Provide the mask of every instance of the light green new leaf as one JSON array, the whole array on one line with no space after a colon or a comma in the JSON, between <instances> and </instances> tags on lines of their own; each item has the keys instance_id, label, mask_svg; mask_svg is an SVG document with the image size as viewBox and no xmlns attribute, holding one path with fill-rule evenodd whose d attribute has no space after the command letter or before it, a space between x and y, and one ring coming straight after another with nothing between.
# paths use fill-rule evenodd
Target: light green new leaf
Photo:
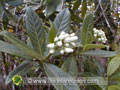
<instances>
[{"instance_id":1,"label":"light green new leaf","mask_svg":"<svg viewBox=\"0 0 120 90\"><path fill-rule=\"evenodd\" d=\"M67 8L63 10L56 16L56 17L54 21L54 23L56 30L57 34L58 34L63 31L66 32L68 32L70 29L70 13L68 9Z\"/></svg>"},{"instance_id":2,"label":"light green new leaf","mask_svg":"<svg viewBox=\"0 0 120 90\"><path fill-rule=\"evenodd\" d=\"M110 62L108 64L107 71L107 75L110 76L120 67L120 55L115 56L117 57L112 58Z\"/></svg>"},{"instance_id":3,"label":"light green new leaf","mask_svg":"<svg viewBox=\"0 0 120 90\"><path fill-rule=\"evenodd\" d=\"M78 9L81 3L81 0L77 0L74 4L73 9L74 12Z\"/></svg>"},{"instance_id":4,"label":"light green new leaf","mask_svg":"<svg viewBox=\"0 0 120 90\"><path fill-rule=\"evenodd\" d=\"M43 29L43 25L39 17L35 12L36 11L34 11L30 8L28 8L26 12L26 25L27 31L31 41L33 47L36 52L37 52L42 56L45 50L45 30Z\"/></svg>"},{"instance_id":5,"label":"light green new leaf","mask_svg":"<svg viewBox=\"0 0 120 90\"><path fill-rule=\"evenodd\" d=\"M107 45L97 44L86 44L83 49L84 50L86 50L94 48L102 48L109 47Z\"/></svg>"},{"instance_id":6,"label":"light green new leaf","mask_svg":"<svg viewBox=\"0 0 120 90\"><path fill-rule=\"evenodd\" d=\"M83 0L82 5L82 17L84 18L85 15L87 10L87 1L85 0Z\"/></svg>"},{"instance_id":7,"label":"light green new leaf","mask_svg":"<svg viewBox=\"0 0 120 90\"><path fill-rule=\"evenodd\" d=\"M62 78L63 78L63 77L67 79L68 77L70 80L74 80L73 79L70 75L59 68L54 65L45 63L44 65L44 69L48 77ZM70 84L57 85L59 84L53 83L52 83L54 87L58 90L64 90L68 89L69 90L80 90L77 84L76 83L72 84L68 85ZM65 88L66 88L66 89L62 89Z\"/></svg>"},{"instance_id":8,"label":"light green new leaf","mask_svg":"<svg viewBox=\"0 0 120 90\"><path fill-rule=\"evenodd\" d=\"M15 37L14 34L11 33L6 31L2 31L4 32L0 32L0 36L1 35L5 37L13 44L27 55L31 57L32 58L37 58L37 59L41 58L39 54L33 50L23 42Z\"/></svg>"},{"instance_id":9,"label":"light green new leaf","mask_svg":"<svg viewBox=\"0 0 120 90\"><path fill-rule=\"evenodd\" d=\"M13 55L18 56L24 58L31 58L28 56L22 51L15 46L11 44L1 41L0 42L0 51L3 52Z\"/></svg>"},{"instance_id":10,"label":"light green new leaf","mask_svg":"<svg viewBox=\"0 0 120 90\"><path fill-rule=\"evenodd\" d=\"M56 30L54 25L51 21L51 28L49 34L49 43L53 43L54 41L55 36L56 38Z\"/></svg>"},{"instance_id":11,"label":"light green new leaf","mask_svg":"<svg viewBox=\"0 0 120 90\"><path fill-rule=\"evenodd\" d=\"M89 14L88 12L85 16L82 27L81 34L82 43L83 45L90 44L92 43L93 35L92 34L93 30L92 32L93 28L93 20L94 22L93 14L91 11Z\"/></svg>"},{"instance_id":12,"label":"light green new leaf","mask_svg":"<svg viewBox=\"0 0 120 90\"><path fill-rule=\"evenodd\" d=\"M112 85L108 87L108 90L120 90L120 86L114 85Z\"/></svg>"},{"instance_id":13,"label":"light green new leaf","mask_svg":"<svg viewBox=\"0 0 120 90\"><path fill-rule=\"evenodd\" d=\"M90 50L92 51L87 51L80 54L91 56L104 57L112 57L117 55L115 52L111 51L98 50Z\"/></svg>"},{"instance_id":14,"label":"light green new leaf","mask_svg":"<svg viewBox=\"0 0 120 90\"><path fill-rule=\"evenodd\" d=\"M6 85L10 83L11 82L14 75L22 75L20 76L26 75L27 72L31 69L34 64L34 62L30 60L29 61L25 61L11 72L10 72L5 81L5 83Z\"/></svg>"},{"instance_id":15,"label":"light green new leaf","mask_svg":"<svg viewBox=\"0 0 120 90\"><path fill-rule=\"evenodd\" d=\"M67 72L73 77L77 77L78 73L78 70L77 63L74 57L70 57L66 60L65 61L62 66L61 69L66 72Z\"/></svg>"},{"instance_id":16,"label":"light green new leaf","mask_svg":"<svg viewBox=\"0 0 120 90\"><path fill-rule=\"evenodd\" d=\"M50 0L47 5L45 9L46 16L50 16L52 14L56 11L61 11L62 10L63 2L65 0Z\"/></svg>"}]
</instances>

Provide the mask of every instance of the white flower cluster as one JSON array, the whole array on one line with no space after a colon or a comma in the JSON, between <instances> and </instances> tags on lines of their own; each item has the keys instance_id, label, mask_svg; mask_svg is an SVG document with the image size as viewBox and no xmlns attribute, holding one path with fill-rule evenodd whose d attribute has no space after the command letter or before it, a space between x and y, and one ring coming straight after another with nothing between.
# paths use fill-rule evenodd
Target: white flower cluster
<instances>
[{"instance_id":1,"label":"white flower cluster","mask_svg":"<svg viewBox=\"0 0 120 90\"><path fill-rule=\"evenodd\" d=\"M102 30L98 30L95 28L93 29L94 33L94 37L99 39L97 40L101 42L103 43L106 43L107 39L104 32Z\"/></svg>"},{"instance_id":2,"label":"white flower cluster","mask_svg":"<svg viewBox=\"0 0 120 90\"><path fill-rule=\"evenodd\" d=\"M75 44L74 40L75 42L78 38L79 37L75 36L75 33L67 34L69 33L61 32L60 35L55 37L54 39L54 43L51 43L47 45L48 49L49 47L50 49L49 53L52 54L54 53L56 49L59 49L61 54L68 53L70 53L74 51L73 48L76 44Z\"/></svg>"}]
</instances>

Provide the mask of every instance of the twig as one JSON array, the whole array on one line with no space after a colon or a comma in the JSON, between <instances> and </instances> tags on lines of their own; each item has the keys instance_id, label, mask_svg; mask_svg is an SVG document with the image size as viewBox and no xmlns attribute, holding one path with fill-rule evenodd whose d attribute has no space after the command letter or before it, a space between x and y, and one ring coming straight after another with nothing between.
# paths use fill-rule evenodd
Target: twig
<instances>
[{"instance_id":1,"label":"twig","mask_svg":"<svg viewBox=\"0 0 120 90\"><path fill-rule=\"evenodd\" d=\"M111 31L113 34L114 32L111 27L108 21L106 16L105 15L101 2L101 0L99 0L99 4L102 11L103 16L105 19L107 25Z\"/></svg>"}]
</instances>

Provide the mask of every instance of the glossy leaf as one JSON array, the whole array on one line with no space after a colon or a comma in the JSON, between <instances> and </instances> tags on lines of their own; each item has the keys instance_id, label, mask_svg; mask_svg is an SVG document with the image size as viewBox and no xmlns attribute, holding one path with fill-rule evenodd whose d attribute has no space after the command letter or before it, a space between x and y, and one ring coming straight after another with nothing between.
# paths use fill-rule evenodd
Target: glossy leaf
<instances>
[{"instance_id":1,"label":"glossy leaf","mask_svg":"<svg viewBox=\"0 0 120 90\"><path fill-rule=\"evenodd\" d=\"M59 77L57 78L62 77L70 78L70 80L73 80L71 76L67 73L62 70L54 65L45 63L44 65L44 69L48 77ZM54 87L58 90L63 90L64 87L68 89L69 90L80 90L77 84L76 83L74 84L70 84L72 85L67 84L61 85L53 84Z\"/></svg>"},{"instance_id":2,"label":"glossy leaf","mask_svg":"<svg viewBox=\"0 0 120 90\"><path fill-rule=\"evenodd\" d=\"M57 34L58 34L63 31L66 32L68 32L70 29L70 13L68 9L67 8L63 10L56 16L56 17L54 21L54 23L56 30Z\"/></svg>"},{"instance_id":3,"label":"glossy leaf","mask_svg":"<svg viewBox=\"0 0 120 90\"><path fill-rule=\"evenodd\" d=\"M86 50L94 48L102 48L109 47L107 45L97 44L86 44L83 49L84 50Z\"/></svg>"},{"instance_id":4,"label":"glossy leaf","mask_svg":"<svg viewBox=\"0 0 120 90\"><path fill-rule=\"evenodd\" d=\"M46 16L50 16L52 14L56 11L61 11L62 10L63 2L65 0L50 0L47 5L45 9Z\"/></svg>"},{"instance_id":5,"label":"glossy leaf","mask_svg":"<svg viewBox=\"0 0 120 90\"><path fill-rule=\"evenodd\" d=\"M51 28L49 34L49 43L53 43L54 41L55 36L56 38L56 30L54 25L51 21Z\"/></svg>"},{"instance_id":6,"label":"glossy leaf","mask_svg":"<svg viewBox=\"0 0 120 90\"><path fill-rule=\"evenodd\" d=\"M14 55L24 58L31 58L28 56L22 51L15 46L11 44L1 41L0 42L0 51L3 52L13 55Z\"/></svg>"},{"instance_id":7,"label":"glossy leaf","mask_svg":"<svg viewBox=\"0 0 120 90\"><path fill-rule=\"evenodd\" d=\"M92 51L88 51L81 53L84 55L92 56L103 57L112 57L117 55L115 52L111 51L98 50L90 50Z\"/></svg>"},{"instance_id":8,"label":"glossy leaf","mask_svg":"<svg viewBox=\"0 0 120 90\"><path fill-rule=\"evenodd\" d=\"M114 85L112 85L108 87L108 90L120 90L120 86Z\"/></svg>"},{"instance_id":9,"label":"glossy leaf","mask_svg":"<svg viewBox=\"0 0 120 90\"><path fill-rule=\"evenodd\" d=\"M107 75L110 76L120 67L120 55L115 56L117 57L112 58L108 64L107 71Z\"/></svg>"},{"instance_id":10,"label":"glossy leaf","mask_svg":"<svg viewBox=\"0 0 120 90\"><path fill-rule=\"evenodd\" d=\"M76 59L74 57L70 57L66 60L65 61L62 66L61 69L66 72L67 72L73 77L77 77L78 73L78 69Z\"/></svg>"},{"instance_id":11,"label":"glossy leaf","mask_svg":"<svg viewBox=\"0 0 120 90\"><path fill-rule=\"evenodd\" d=\"M30 38L31 42L32 45L34 50L40 54L42 56L45 50L45 30L43 29L43 25L39 17L35 12L36 11L34 11L30 8L28 8L26 12L26 26L28 34Z\"/></svg>"},{"instance_id":12,"label":"glossy leaf","mask_svg":"<svg viewBox=\"0 0 120 90\"><path fill-rule=\"evenodd\" d=\"M82 43L83 45L90 44L92 43L93 35L92 34L93 30L92 32L93 28L93 20L94 22L93 13L91 12L89 13L87 13L84 19L82 27L81 35Z\"/></svg>"},{"instance_id":13,"label":"glossy leaf","mask_svg":"<svg viewBox=\"0 0 120 90\"><path fill-rule=\"evenodd\" d=\"M33 50L23 42L15 37L14 34L11 33L6 31L2 31L4 32L0 32L0 35L3 35L5 37L13 44L18 48L25 53L27 53L25 54L33 58L41 58L39 54Z\"/></svg>"}]
</instances>

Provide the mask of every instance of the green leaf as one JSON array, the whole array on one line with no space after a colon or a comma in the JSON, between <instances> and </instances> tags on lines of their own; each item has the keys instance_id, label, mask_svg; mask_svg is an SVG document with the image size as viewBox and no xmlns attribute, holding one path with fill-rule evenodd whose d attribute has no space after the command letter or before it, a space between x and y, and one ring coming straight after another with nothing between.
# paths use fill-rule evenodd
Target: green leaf
<instances>
[{"instance_id":1,"label":"green leaf","mask_svg":"<svg viewBox=\"0 0 120 90\"><path fill-rule=\"evenodd\" d=\"M70 75L59 68L54 65L45 63L44 65L44 69L48 77L54 77L59 78L63 77L68 78L71 80L73 80L73 79ZM76 83L74 84L70 84L72 85L66 84L62 85L54 84L52 83L54 87L58 90L63 90L64 87L70 90L80 90L77 84Z\"/></svg>"},{"instance_id":2,"label":"green leaf","mask_svg":"<svg viewBox=\"0 0 120 90\"><path fill-rule=\"evenodd\" d=\"M120 90L120 87L116 85L112 85L108 87L108 90Z\"/></svg>"},{"instance_id":3,"label":"green leaf","mask_svg":"<svg viewBox=\"0 0 120 90\"><path fill-rule=\"evenodd\" d=\"M18 24L18 21L17 16L11 14L7 9L3 8L4 10L5 15L6 13L7 18L11 20L12 22L16 24L17 22Z\"/></svg>"},{"instance_id":4,"label":"green leaf","mask_svg":"<svg viewBox=\"0 0 120 90\"><path fill-rule=\"evenodd\" d=\"M110 76L120 67L120 55L115 56L117 57L112 58L108 64L107 71L107 75Z\"/></svg>"},{"instance_id":5,"label":"green leaf","mask_svg":"<svg viewBox=\"0 0 120 90\"><path fill-rule=\"evenodd\" d=\"M92 34L93 30L92 32L93 28L93 20L94 22L93 13L91 12L89 13L87 13L84 19L82 27L81 35L82 43L83 45L90 44L92 43L93 35Z\"/></svg>"},{"instance_id":6,"label":"green leaf","mask_svg":"<svg viewBox=\"0 0 120 90\"><path fill-rule=\"evenodd\" d=\"M57 34L58 34L63 31L68 32L70 29L70 13L68 9L67 8L63 10L56 16L56 17L54 21L54 23L56 30Z\"/></svg>"},{"instance_id":7,"label":"green leaf","mask_svg":"<svg viewBox=\"0 0 120 90\"><path fill-rule=\"evenodd\" d=\"M70 57L66 60L65 61L62 66L61 69L66 72L67 72L73 77L77 77L78 73L78 69L76 59L74 57Z\"/></svg>"},{"instance_id":8,"label":"green leaf","mask_svg":"<svg viewBox=\"0 0 120 90\"><path fill-rule=\"evenodd\" d=\"M76 15L73 14L75 13L71 11L70 14L71 12L71 19L74 21L78 23L82 23L83 21L84 20Z\"/></svg>"},{"instance_id":9,"label":"green leaf","mask_svg":"<svg viewBox=\"0 0 120 90\"><path fill-rule=\"evenodd\" d=\"M116 56L116 53L112 51L108 51L100 50L90 50L92 51L87 51L80 54L91 56L104 57L111 57Z\"/></svg>"},{"instance_id":10,"label":"green leaf","mask_svg":"<svg viewBox=\"0 0 120 90\"><path fill-rule=\"evenodd\" d=\"M50 0L45 9L46 16L50 16L52 14L56 11L61 11L62 10L63 2L65 0Z\"/></svg>"},{"instance_id":11,"label":"green leaf","mask_svg":"<svg viewBox=\"0 0 120 90\"><path fill-rule=\"evenodd\" d=\"M0 16L2 14L3 10L3 6L0 2Z\"/></svg>"},{"instance_id":12,"label":"green leaf","mask_svg":"<svg viewBox=\"0 0 120 90\"><path fill-rule=\"evenodd\" d=\"M81 3L81 0L77 0L74 5L73 8L74 13L79 7Z\"/></svg>"},{"instance_id":13,"label":"green leaf","mask_svg":"<svg viewBox=\"0 0 120 90\"><path fill-rule=\"evenodd\" d=\"M85 0L83 0L82 5L82 17L84 18L85 15L87 10L87 1Z\"/></svg>"},{"instance_id":14,"label":"green leaf","mask_svg":"<svg viewBox=\"0 0 120 90\"><path fill-rule=\"evenodd\" d=\"M54 41L55 36L56 38L56 30L54 25L51 21L51 28L49 34L49 43L53 43Z\"/></svg>"},{"instance_id":15,"label":"green leaf","mask_svg":"<svg viewBox=\"0 0 120 90\"><path fill-rule=\"evenodd\" d=\"M30 60L29 61L25 61L11 72L10 72L5 81L5 83L6 85L10 83L12 81L12 77L15 75L22 75L20 76L26 75L26 74L31 68L34 64L34 62Z\"/></svg>"},{"instance_id":16,"label":"green leaf","mask_svg":"<svg viewBox=\"0 0 120 90\"><path fill-rule=\"evenodd\" d=\"M120 72L119 68L118 68L115 73L112 74L109 79L111 80L120 81L120 74L119 70Z\"/></svg>"},{"instance_id":17,"label":"green leaf","mask_svg":"<svg viewBox=\"0 0 120 90\"><path fill-rule=\"evenodd\" d=\"M18 48L25 53L27 53L25 54L33 58L37 58L37 59L41 58L39 54L33 50L23 42L15 37L14 34L11 33L6 31L2 31L4 32L0 32L0 36L1 35L5 37Z\"/></svg>"},{"instance_id":18,"label":"green leaf","mask_svg":"<svg viewBox=\"0 0 120 90\"><path fill-rule=\"evenodd\" d=\"M23 2L23 0L9 0L5 1L6 3L12 6L16 6L22 4Z\"/></svg>"},{"instance_id":19,"label":"green leaf","mask_svg":"<svg viewBox=\"0 0 120 90\"><path fill-rule=\"evenodd\" d=\"M86 44L83 49L84 50L86 50L94 48L102 48L109 47L107 45L97 44Z\"/></svg>"},{"instance_id":20,"label":"green leaf","mask_svg":"<svg viewBox=\"0 0 120 90\"><path fill-rule=\"evenodd\" d=\"M37 52L42 56L44 52L46 47L45 46L45 30L43 29L43 25L39 17L35 12L36 11L34 11L30 8L28 8L26 12L26 25L27 31L31 41L33 47L36 52Z\"/></svg>"},{"instance_id":21,"label":"green leaf","mask_svg":"<svg viewBox=\"0 0 120 90\"><path fill-rule=\"evenodd\" d=\"M28 56L23 52L15 46L11 44L1 41L0 42L0 51L2 52L9 53L9 54L21 57L26 58L31 58Z\"/></svg>"}]
</instances>

